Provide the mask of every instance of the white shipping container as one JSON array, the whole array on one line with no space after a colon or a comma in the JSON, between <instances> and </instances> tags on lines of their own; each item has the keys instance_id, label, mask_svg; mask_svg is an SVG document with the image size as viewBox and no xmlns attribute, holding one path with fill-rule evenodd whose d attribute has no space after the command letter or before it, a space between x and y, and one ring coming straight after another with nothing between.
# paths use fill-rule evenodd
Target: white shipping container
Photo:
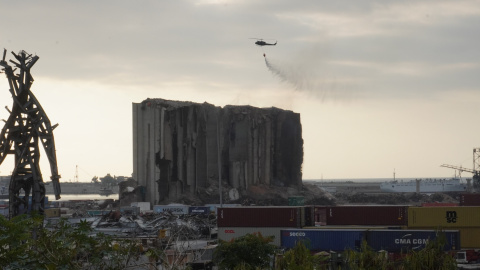
<instances>
[{"instance_id":1,"label":"white shipping container","mask_svg":"<svg viewBox=\"0 0 480 270\"><path fill-rule=\"evenodd\" d=\"M133 207L138 207L140 208L140 212L147 212L151 210L150 206L150 202L132 202L131 205Z\"/></svg>"},{"instance_id":2,"label":"white shipping container","mask_svg":"<svg viewBox=\"0 0 480 270\"><path fill-rule=\"evenodd\" d=\"M292 229L293 228L273 227L218 227L218 239L225 241L229 241L235 238L244 236L248 234L259 233L264 237L270 236L274 236L273 242L271 243L280 248L281 244L281 230Z\"/></svg>"}]
</instances>

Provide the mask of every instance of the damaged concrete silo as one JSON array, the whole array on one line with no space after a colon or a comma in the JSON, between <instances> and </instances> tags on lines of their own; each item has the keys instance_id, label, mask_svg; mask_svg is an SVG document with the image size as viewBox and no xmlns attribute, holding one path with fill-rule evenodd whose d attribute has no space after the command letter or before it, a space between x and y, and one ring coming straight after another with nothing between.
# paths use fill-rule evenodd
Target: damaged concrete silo
<instances>
[{"instance_id":1,"label":"damaged concrete silo","mask_svg":"<svg viewBox=\"0 0 480 270\"><path fill-rule=\"evenodd\" d=\"M146 189L146 200L156 205L166 200L173 201L186 193L195 194L199 188L207 188L213 182L218 181L218 175L220 170L222 180L237 189L245 189L252 185L300 186L302 177L301 167L303 162L303 144L300 114L276 108L257 108L249 106L226 106L222 108L206 103L197 103L156 99L147 99L140 103L133 103L133 178Z\"/></svg>"}]
</instances>

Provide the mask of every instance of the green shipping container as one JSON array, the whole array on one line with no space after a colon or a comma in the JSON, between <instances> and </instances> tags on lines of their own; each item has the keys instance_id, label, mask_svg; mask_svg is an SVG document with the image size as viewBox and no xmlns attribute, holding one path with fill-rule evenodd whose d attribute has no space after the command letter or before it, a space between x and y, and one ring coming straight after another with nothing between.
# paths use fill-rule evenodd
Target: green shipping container
<instances>
[{"instance_id":1,"label":"green shipping container","mask_svg":"<svg viewBox=\"0 0 480 270\"><path fill-rule=\"evenodd\" d=\"M460 227L480 227L480 207L467 207L460 206L456 207L409 207L408 212L408 227L431 227L436 228L440 227L445 228Z\"/></svg>"},{"instance_id":2,"label":"green shipping container","mask_svg":"<svg viewBox=\"0 0 480 270\"><path fill-rule=\"evenodd\" d=\"M289 197L288 200L289 206L304 206L305 202L304 201L304 197L302 196L295 196L293 197Z\"/></svg>"}]
</instances>

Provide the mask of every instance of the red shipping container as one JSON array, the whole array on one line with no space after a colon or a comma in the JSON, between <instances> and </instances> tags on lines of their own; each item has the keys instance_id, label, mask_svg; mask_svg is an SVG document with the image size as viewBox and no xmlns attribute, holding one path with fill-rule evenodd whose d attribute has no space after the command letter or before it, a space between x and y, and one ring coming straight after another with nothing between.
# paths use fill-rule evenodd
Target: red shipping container
<instances>
[{"instance_id":1,"label":"red shipping container","mask_svg":"<svg viewBox=\"0 0 480 270\"><path fill-rule=\"evenodd\" d=\"M382 225L405 226L408 224L408 206L334 206L332 207L326 207L326 225Z\"/></svg>"},{"instance_id":2,"label":"red shipping container","mask_svg":"<svg viewBox=\"0 0 480 270\"><path fill-rule=\"evenodd\" d=\"M322 206L315 206L314 213L315 226L323 226L327 225L326 222L326 207Z\"/></svg>"},{"instance_id":3,"label":"red shipping container","mask_svg":"<svg viewBox=\"0 0 480 270\"><path fill-rule=\"evenodd\" d=\"M217 208L217 227L278 227L301 228L305 224L301 220L301 207L236 207L232 208Z\"/></svg>"},{"instance_id":4,"label":"red shipping container","mask_svg":"<svg viewBox=\"0 0 480 270\"><path fill-rule=\"evenodd\" d=\"M480 206L480 194L478 193L464 193L460 195L460 206Z\"/></svg>"}]
</instances>

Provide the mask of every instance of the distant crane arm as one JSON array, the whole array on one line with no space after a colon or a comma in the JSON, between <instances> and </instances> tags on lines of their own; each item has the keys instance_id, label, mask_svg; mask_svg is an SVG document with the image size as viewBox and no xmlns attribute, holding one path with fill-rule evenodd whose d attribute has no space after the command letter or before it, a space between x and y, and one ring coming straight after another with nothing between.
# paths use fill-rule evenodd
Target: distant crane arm
<instances>
[{"instance_id":1,"label":"distant crane arm","mask_svg":"<svg viewBox=\"0 0 480 270\"><path fill-rule=\"evenodd\" d=\"M441 167L444 167L454 169L459 171L460 173L466 171L464 172L469 172L474 174L478 174L479 172L472 169L465 168L461 166L457 166L445 164L442 164Z\"/></svg>"}]
</instances>

